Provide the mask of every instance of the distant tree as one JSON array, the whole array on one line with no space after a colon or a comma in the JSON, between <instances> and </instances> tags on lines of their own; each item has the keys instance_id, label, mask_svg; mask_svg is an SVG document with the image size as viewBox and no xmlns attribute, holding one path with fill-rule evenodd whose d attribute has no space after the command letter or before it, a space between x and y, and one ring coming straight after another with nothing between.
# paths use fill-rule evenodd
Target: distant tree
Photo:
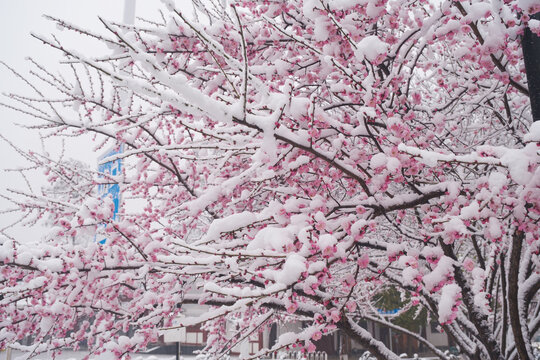
<instances>
[{"instance_id":1,"label":"distant tree","mask_svg":"<svg viewBox=\"0 0 540 360\"><path fill-rule=\"evenodd\" d=\"M390 322L415 333L419 333L421 331L421 327L425 327L428 323L427 312L418 304L412 306L410 298L406 292L402 295L394 286L381 291L373 297L373 302L378 312L384 314L388 313L390 316ZM397 312L393 314L396 310Z\"/></svg>"},{"instance_id":2,"label":"distant tree","mask_svg":"<svg viewBox=\"0 0 540 360\"><path fill-rule=\"evenodd\" d=\"M105 160L125 159L123 173L108 179L119 183L126 202L117 220L111 220L111 202L91 192L60 202L38 195L18 204L24 214L49 215L66 230L52 234L53 242L28 244L21 239L2 238L0 248L0 348L8 344L35 353L74 345L86 338L92 352L111 351L119 358L150 343L181 314L180 327L203 323L210 332L206 355L217 359L245 339L279 320L309 319L304 330L280 336L272 348L250 356L254 357L287 347L314 351L314 342L326 333L341 330L371 351L379 359L398 359L397 355L357 324L362 320L384 321L376 313L375 294L390 286L424 309L471 359L532 359L531 336L540 328L539 217L540 212L539 123L532 124L519 36L527 25L538 34L539 24L528 19L539 8L535 1L320 0L290 1L263 1L195 2L196 20L170 3L161 23L127 26L102 20L109 34L101 35L54 18L59 27L97 39L112 48L112 55L98 58L64 46L53 37L34 36L64 54L72 76L56 76L37 64L27 81L36 96L12 95L5 105L40 120L48 136L76 136L90 132L101 145L125 144L125 152ZM63 240L84 228L95 231L106 221L107 244L72 245ZM196 318L181 313L181 304L210 304L211 310ZM65 166L41 155L36 164L51 169ZM411 334L443 360L447 357L419 334ZM30 333L37 338L34 347L16 346L16 342ZM226 330L227 319L242 320L232 336ZM393 331L409 333L404 327L388 322ZM137 330L131 339L123 335L131 326Z\"/></svg>"},{"instance_id":3,"label":"distant tree","mask_svg":"<svg viewBox=\"0 0 540 360\"><path fill-rule=\"evenodd\" d=\"M64 213L60 210L68 204L76 204L85 200L86 198L96 196L96 190L94 179L95 172L90 170L88 165L80 161L73 159L69 159L56 162L52 162L44 169L47 177L47 181L50 185L42 188L40 193L53 203L59 203L59 211L46 211L49 218L45 219L44 226L52 229L53 237L53 241L57 239L55 231L58 231L60 236L63 237L64 232L71 229L67 222L65 222ZM72 238L76 238L80 241L89 239L83 235L84 231L79 227L80 231L71 231ZM33 198L34 194L28 193L19 201L19 206L25 206L28 202L28 198ZM41 162L38 161L37 165L41 166ZM96 232L89 231L91 235ZM69 217L72 211L68 211Z\"/></svg>"}]
</instances>

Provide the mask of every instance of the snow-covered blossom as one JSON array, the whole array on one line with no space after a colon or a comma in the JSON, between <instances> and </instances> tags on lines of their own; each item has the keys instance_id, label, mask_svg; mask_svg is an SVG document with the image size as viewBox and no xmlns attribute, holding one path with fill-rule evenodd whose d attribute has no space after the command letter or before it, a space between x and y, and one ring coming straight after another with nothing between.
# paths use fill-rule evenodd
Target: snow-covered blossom
<instances>
[{"instance_id":1,"label":"snow-covered blossom","mask_svg":"<svg viewBox=\"0 0 540 360\"><path fill-rule=\"evenodd\" d=\"M37 353L62 346L71 347L84 340L96 354L107 350L117 357L141 349L167 331L199 324L208 333L207 358L222 358L242 340L274 324L301 320L305 328L279 335L274 348L242 356L255 358L283 348L312 352L321 337L341 329L379 358L397 359L397 355L358 324L362 319L378 319L377 300L387 287L398 287L405 305L429 313L469 358L497 360L530 350L530 336L540 325L538 304L540 236L540 126L532 121L519 38L526 26L538 33L538 22L530 16L540 10L534 0L409 1L403 0L326 0L193 2L198 21L192 20L192 7L175 8L174 1L167 0L162 20L126 27L103 19L104 35L49 16L60 28L94 38L113 49L109 56L97 57L46 36L33 35L64 54L65 71L60 77L37 63L27 79L33 93L10 96L1 103L34 119L28 130L37 129L45 137L93 138L97 152L110 147L124 150L100 162L123 161L117 174L102 174L50 154L69 154L69 150L37 153L18 150L15 139L7 140L29 162L19 170L23 175L40 168L52 185L32 193L23 188L6 193L23 224L47 223L47 236L40 243L12 237L8 229L0 229L0 349L8 345ZM96 194L97 187L113 183L121 188L121 202ZM39 347L30 349L16 342L31 334ZM208 310L198 316L188 310L193 303Z\"/></svg>"}]
</instances>

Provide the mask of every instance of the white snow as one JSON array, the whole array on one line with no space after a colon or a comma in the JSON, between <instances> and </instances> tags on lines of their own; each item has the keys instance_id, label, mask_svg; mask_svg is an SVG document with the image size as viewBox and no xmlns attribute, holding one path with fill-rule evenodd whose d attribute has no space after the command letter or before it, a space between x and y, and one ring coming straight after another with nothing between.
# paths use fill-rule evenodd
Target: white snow
<instances>
[{"instance_id":1,"label":"white snow","mask_svg":"<svg viewBox=\"0 0 540 360\"><path fill-rule=\"evenodd\" d=\"M346 10L351 8L355 6L358 2L359 1L343 0L329 0L328 3L331 9L336 10Z\"/></svg>"},{"instance_id":2,"label":"white snow","mask_svg":"<svg viewBox=\"0 0 540 360\"><path fill-rule=\"evenodd\" d=\"M387 53L388 49L388 44L387 44L374 35L363 38L357 45L357 49L355 51L355 55L360 59L366 59L372 62L376 60L379 56Z\"/></svg>"},{"instance_id":3,"label":"white snow","mask_svg":"<svg viewBox=\"0 0 540 360\"><path fill-rule=\"evenodd\" d=\"M454 262L451 258L446 256L442 256L439 260L436 266L430 274L424 275L423 280L426 290L431 291L438 285L446 281L448 277L453 277L454 270L453 268Z\"/></svg>"},{"instance_id":4,"label":"white snow","mask_svg":"<svg viewBox=\"0 0 540 360\"><path fill-rule=\"evenodd\" d=\"M477 201L473 201L468 205L466 206L461 209L460 214L461 218L465 220L470 219L474 219L478 218L479 214L479 205Z\"/></svg>"},{"instance_id":5,"label":"white snow","mask_svg":"<svg viewBox=\"0 0 540 360\"><path fill-rule=\"evenodd\" d=\"M540 20L532 19L530 19L528 25L532 32L539 36L540 36ZM539 138L540 138L540 136L536 137ZM540 140L535 140L538 141Z\"/></svg>"},{"instance_id":6,"label":"white snow","mask_svg":"<svg viewBox=\"0 0 540 360\"><path fill-rule=\"evenodd\" d=\"M40 270L45 271L49 270L53 272L60 272L63 268L63 263L61 259L55 258L57 259L49 259L40 261L38 266L37 266Z\"/></svg>"},{"instance_id":7,"label":"white snow","mask_svg":"<svg viewBox=\"0 0 540 360\"><path fill-rule=\"evenodd\" d=\"M281 59L276 59L274 62L274 67L278 75L283 76L287 75L290 64Z\"/></svg>"},{"instance_id":8,"label":"white snow","mask_svg":"<svg viewBox=\"0 0 540 360\"><path fill-rule=\"evenodd\" d=\"M213 240L219 238L220 233L224 233L232 231L246 226L256 221L257 221L257 214L250 212L241 212L219 219L214 220L209 227L205 238L208 240Z\"/></svg>"},{"instance_id":9,"label":"white snow","mask_svg":"<svg viewBox=\"0 0 540 360\"><path fill-rule=\"evenodd\" d=\"M295 97L291 99L290 104L287 109L290 115L294 118L299 118L302 116L306 115L311 104L311 102L309 98L305 97Z\"/></svg>"},{"instance_id":10,"label":"white snow","mask_svg":"<svg viewBox=\"0 0 540 360\"><path fill-rule=\"evenodd\" d=\"M370 163L370 167L374 169L387 165L387 158L385 154L383 153L377 153L371 158Z\"/></svg>"},{"instance_id":11,"label":"white snow","mask_svg":"<svg viewBox=\"0 0 540 360\"><path fill-rule=\"evenodd\" d=\"M274 279L278 282L286 285L290 285L298 281L302 273L306 271L306 259L296 253L292 253L288 255L282 270L276 273Z\"/></svg>"},{"instance_id":12,"label":"white snow","mask_svg":"<svg viewBox=\"0 0 540 360\"><path fill-rule=\"evenodd\" d=\"M446 323L453 320L454 306L456 305L456 301L460 298L461 294L461 290L459 286L455 284L447 284L442 288L441 293L441 298L439 304L438 314L440 323Z\"/></svg>"},{"instance_id":13,"label":"white snow","mask_svg":"<svg viewBox=\"0 0 540 360\"><path fill-rule=\"evenodd\" d=\"M536 6L538 5L538 0L518 0L518 4L521 9L526 13L530 11Z\"/></svg>"},{"instance_id":14,"label":"white snow","mask_svg":"<svg viewBox=\"0 0 540 360\"><path fill-rule=\"evenodd\" d=\"M315 11L315 7L317 6L317 0L304 0L303 3L302 10L305 16L309 18L312 18L318 15L316 13Z\"/></svg>"},{"instance_id":15,"label":"white snow","mask_svg":"<svg viewBox=\"0 0 540 360\"><path fill-rule=\"evenodd\" d=\"M538 121L534 121L536 122L533 122L530 128L528 133L523 138L524 142L540 142L540 122ZM531 20L530 19L529 24L531 27L531 22L535 21L534 25L536 23L540 32L540 21L536 20Z\"/></svg>"},{"instance_id":16,"label":"white snow","mask_svg":"<svg viewBox=\"0 0 540 360\"><path fill-rule=\"evenodd\" d=\"M290 230L286 228L274 227L266 227L258 232L254 239L247 245L247 250L265 249L272 250L281 250L282 247L290 243L294 240L294 234Z\"/></svg>"},{"instance_id":17,"label":"white snow","mask_svg":"<svg viewBox=\"0 0 540 360\"><path fill-rule=\"evenodd\" d=\"M318 243L322 250L323 249L332 247L337 244L337 240L333 235L329 234L324 234L319 237Z\"/></svg>"},{"instance_id":18,"label":"white snow","mask_svg":"<svg viewBox=\"0 0 540 360\"><path fill-rule=\"evenodd\" d=\"M502 187L506 185L508 180L506 175L496 171L490 174L488 182L490 190L495 194L497 194L502 188Z\"/></svg>"},{"instance_id":19,"label":"white snow","mask_svg":"<svg viewBox=\"0 0 540 360\"><path fill-rule=\"evenodd\" d=\"M405 245L404 244L388 243L386 246L386 253L388 257L390 257L394 258L404 251L405 247Z\"/></svg>"},{"instance_id":20,"label":"white snow","mask_svg":"<svg viewBox=\"0 0 540 360\"><path fill-rule=\"evenodd\" d=\"M501 237L502 235L501 225L498 219L494 217L490 217L489 220L488 227L488 231L490 235L493 239L497 239Z\"/></svg>"},{"instance_id":21,"label":"white snow","mask_svg":"<svg viewBox=\"0 0 540 360\"><path fill-rule=\"evenodd\" d=\"M325 17L316 17L314 23L314 40L322 42L327 40L329 36L328 26Z\"/></svg>"},{"instance_id":22,"label":"white snow","mask_svg":"<svg viewBox=\"0 0 540 360\"><path fill-rule=\"evenodd\" d=\"M474 296L474 303L476 307L480 310L480 312L487 315L490 314L490 310L489 302L487 298L487 293L485 292L480 292Z\"/></svg>"},{"instance_id":23,"label":"white snow","mask_svg":"<svg viewBox=\"0 0 540 360\"><path fill-rule=\"evenodd\" d=\"M535 143L529 143L522 149L508 149L501 158L501 162L508 167L510 175L515 182L521 185L526 185L531 179L533 175L532 170L536 164L538 156L537 153L537 147Z\"/></svg>"},{"instance_id":24,"label":"white snow","mask_svg":"<svg viewBox=\"0 0 540 360\"><path fill-rule=\"evenodd\" d=\"M397 158L393 157L389 157L388 156L386 165L388 170L393 173L394 172L398 170L401 166L401 162Z\"/></svg>"},{"instance_id":25,"label":"white snow","mask_svg":"<svg viewBox=\"0 0 540 360\"><path fill-rule=\"evenodd\" d=\"M450 220L445 223L444 224L444 231L445 235L444 239L445 243L449 243L453 242L453 235L456 234L464 235L468 233L468 231L465 225L461 219L457 217L452 217Z\"/></svg>"},{"instance_id":26,"label":"white snow","mask_svg":"<svg viewBox=\"0 0 540 360\"><path fill-rule=\"evenodd\" d=\"M404 285L411 286L416 286L415 280L419 274L418 270L411 267L405 267L402 273L402 277Z\"/></svg>"}]
</instances>

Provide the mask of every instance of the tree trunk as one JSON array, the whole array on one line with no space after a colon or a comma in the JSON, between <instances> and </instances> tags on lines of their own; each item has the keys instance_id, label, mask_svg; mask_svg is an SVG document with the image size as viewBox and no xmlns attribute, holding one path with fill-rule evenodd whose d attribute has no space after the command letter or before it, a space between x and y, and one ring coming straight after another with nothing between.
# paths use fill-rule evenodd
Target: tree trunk
<instances>
[{"instance_id":1,"label":"tree trunk","mask_svg":"<svg viewBox=\"0 0 540 360\"><path fill-rule=\"evenodd\" d=\"M518 284L519 278L519 273L522 244L525 234L517 229L513 237L513 241L509 264L510 267L508 273L508 310L515 344L518 355L521 360L530 360L522 328L521 319L522 318L519 307L518 296L518 292L519 288Z\"/></svg>"},{"instance_id":2,"label":"tree trunk","mask_svg":"<svg viewBox=\"0 0 540 360\"><path fill-rule=\"evenodd\" d=\"M540 121L540 37L531 31L530 27L526 27L522 41L522 46L527 78L531 105L531 109L533 117L533 121ZM531 19L540 20L540 12L531 15Z\"/></svg>"}]
</instances>

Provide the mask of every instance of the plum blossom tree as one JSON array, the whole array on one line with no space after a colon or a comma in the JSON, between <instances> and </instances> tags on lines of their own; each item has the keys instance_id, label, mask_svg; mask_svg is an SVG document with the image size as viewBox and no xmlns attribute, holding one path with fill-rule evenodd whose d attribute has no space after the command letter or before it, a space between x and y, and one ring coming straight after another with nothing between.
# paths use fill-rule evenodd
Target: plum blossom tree
<instances>
[{"instance_id":1,"label":"plum blossom tree","mask_svg":"<svg viewBox=\"0 0 540 360\"><path fill-rule=\"evenodd\" d=\"M167 1L163 21L131 26L102 21L107 32L101 35L53 17L60 28L94 38L112 48L111 56L91 57L61 44L53 37L32 35L65 55L68 73L58 77L36 63L36 69L25 80L36 95L11 95L4 105L42 121L38 128L46 136L94 135L97 149L123 144L125 151L104 160L124 159L122 174L100 178L96 172L59 163L45 155L26 154L27 159L80 194L59 200L50 194L17 193L26 198L13 197L25 219L53 218L54 226L43 242L30 243L4 235L0 247L0 346L10 345L34 353L75 345L85 338L92 352L110 351L121 358L155 340L161 329L204 323L210 335L204 352L211 358L223 357L238 343L276 322L302 320L306 325L300 332L283 334L272 347L249 356L256 357L287 347L311 352L322 335L340 330L370 350L378 359L398 359L397 355L358 324L365 319L413 336L442 359L448 358L426 339L377 315L374 295L392 287L409 300L401 312L415 307L429 314L470 359L532 359L531 337L540 327L539 218L540 212L539 123L532 123L519 37L527 26L538 35L540 27L528 17L540 9L533 0L478 0L433 2L425 0L340 0L194 2L194 16ZM111 220L112 202L84 189L108 181L119 183L125 200L118 219ZM108 242L74 245L69 238L104 231ZM182 305L195 303L211 306L198 318L182 312ZM239 323L232 336L223 329L231 318ZM26 348L18 342L31 333L36 343Z\"/></svg>"}]
</instances>

